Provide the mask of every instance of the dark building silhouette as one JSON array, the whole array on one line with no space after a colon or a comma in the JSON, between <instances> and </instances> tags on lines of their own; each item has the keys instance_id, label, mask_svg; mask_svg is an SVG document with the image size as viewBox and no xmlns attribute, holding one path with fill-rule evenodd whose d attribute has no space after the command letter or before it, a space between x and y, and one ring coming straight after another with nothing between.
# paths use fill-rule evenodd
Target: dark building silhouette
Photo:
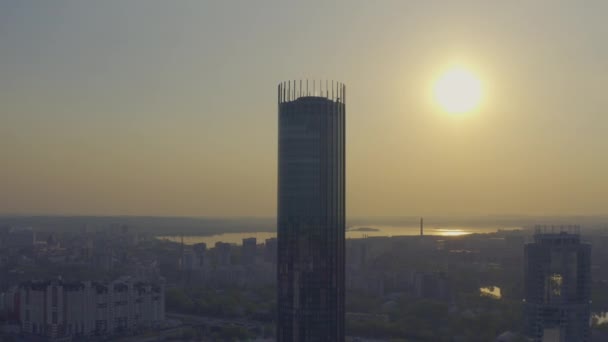
<instances>
[{"instance_id":1,"label":"dark building silhouette","mask_svg":"<svg viewBox=\"0 0 608 342\"><path fill-rule=\"evenodd\" d=\"M197 268L203 268L209 263L207 259L207 246L206 244L201 242L194 245L193 248L195 256L196 264Z\"/></svg>"},{"instance_id":2,"label":"dark building silhouette","mask_svg":"<svg viewBox=\"0 0 608 342\"><path fill-rule=\"evenodd\" d=\"M345 86L339 83L317 82L289 81L278 86L279 145L278 158L278 257L277 270L278 292L278 316L277 341L344 341L345 193Z\"/></svg>"},{"instance_id":3,"label":"dark building silhouette","mask_svg":"<svg viewBox=\"0 0 608 342\"><path fill-rule=\"evenodd\" d=\"M250 238L244 238L242 241L242 265L251 265L255 264L257 255L257 240L254 236Z\"/></svg>"},{"instance_id":4,"label":"dark building silhouette","mask_svg":"<svg viewBox=\"0 0 608 342\"><path fill-rule=\"evenodd\" d=\"M269 263L276 264L277 260L277 239L275 238L270 238L265 240L264 255L264 261Z\"/></svg>"},{"instance_id":5,"label":"dark building silhouette","mask_svg":"<svg viewBox=\"0 0 608 342\"><path fill-rule=\"evenodd\" d=\"M533 342L548 341L571 342L583 342L590 341L590 303L591 285L590 260L591 246L580 241L579 227L543 227L537 226L533 242L525 245L524 263L525 299L524 305L525 333Z\"/></svg>"},{"instance_id":6,"label":"dark building silhouette","mask_svg":"<svg viewBox=\"0 0 608 342\"><path fill-rule=\"evenodd\" d=\"M216 264L219 266L229 266L231 263L231 245L228 243L220 242L216 242L215 246L215 250Z\"/></svg>"},{"instance_id":7,"label":"dark building silhouette","mask_svg":"<svg viewBox=\"0 0 608 342\"><path fill-rule=\"evenodd\" d=\"M447 275L442 272L415 272L413 275L413 286L414 294L419 298L433 299L435 300L446 301L450 299L448 280Z\"/></svg>"}]
</instances>

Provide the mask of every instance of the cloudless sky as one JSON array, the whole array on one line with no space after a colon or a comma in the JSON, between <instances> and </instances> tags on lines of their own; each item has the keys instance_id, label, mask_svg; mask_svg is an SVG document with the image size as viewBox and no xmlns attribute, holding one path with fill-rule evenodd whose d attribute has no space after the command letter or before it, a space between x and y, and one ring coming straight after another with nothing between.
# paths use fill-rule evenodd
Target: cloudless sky
<instances>
[{"instance_id":1,"label":"cloudless sky","mask_svg":"<svg viewBox=\"0 0 608 342\"><path fill-rule=\"evenodd\" d=\"M6 1L0 2L0 213L251 216L273 216L276 210L277 118L276 85L288 79L333 79L347 84L347 216L389 215L608 214L608 22L608 2L602 1L327 1ZM432 101L430 88L440 73L453 64L464 65L481 78L484 89L483 103L476 112L457 117L442 112Z\"/></svg>"}]
</instances>

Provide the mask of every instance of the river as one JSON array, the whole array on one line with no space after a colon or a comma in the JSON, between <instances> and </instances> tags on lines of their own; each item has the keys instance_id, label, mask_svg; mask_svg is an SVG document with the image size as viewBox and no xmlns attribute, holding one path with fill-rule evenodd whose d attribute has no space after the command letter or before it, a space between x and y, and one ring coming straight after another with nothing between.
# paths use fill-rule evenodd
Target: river
<instances>
[{"instance_id":1,"label":"river","mask_svg":"<svg viewBox=\"0 0 608 342\"><path fill-rule=\"evenodd\" d=\"M397 226L375 225L370 225L366 226L356 226L347 228L346 239L354 239L368 237L375 237L410 236L419 235L419 226ZM203 242L212 247L217 242L225 242L240 245L244 238L255 237L259 244L266 239L276 237L276 232L244 232L242 233L226 233L203 236L193 235L183 236L184 244L190 245ZM495 227L477 227L451 226L449 227L425 227L425 234L439 236L460 236L475 233L490 233L495 232L499 229ZM163 235L156 238L177 242L181 242L182 236L176 235ZM509 229L519 229L514 227Z\"/></svg>"}]
</instances>

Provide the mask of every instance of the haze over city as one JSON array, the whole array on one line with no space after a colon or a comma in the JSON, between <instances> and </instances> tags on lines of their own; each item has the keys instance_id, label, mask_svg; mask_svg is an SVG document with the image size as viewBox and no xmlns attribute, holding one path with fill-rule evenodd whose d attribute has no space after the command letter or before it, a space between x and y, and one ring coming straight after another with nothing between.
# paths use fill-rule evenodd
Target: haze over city
<instances>
[{"instance_id":1,"label":"haze over city","mask_svg":"<svg viewBox=\"0 0 608 342\"><path fill-rule=\"evenodd\" d=\"M110 1L1 1L0 5L0 342L60 341L385 342L608 342L608 159L606 83L608 79L608 1L537 1L533 2L353 0L292 2L273 0L248 1L152 0Z\"/></svg>"},{"instance_id":2,"label":"haze over city","mask_svg":"<svg viewBox=\"0 0 608 342\"><path fill-rule=\"evenodd\" d=\"M531 3L471 1L464 2L356 1L288 3L273 1L246 2L150 1L84 3L79 1L36 2L5 1L0 4L0 102L2 106L0 132L0 211L4 214L146 215L197 216L274 216L276 212L277 154L276 85L288 79L338 80L348 85L346 152L346 216L469 215L506 214L535 215L607 215L608 169L606 130L608 99L604 94L608 76L607 3L602 1L576 2L539 1ZM452 114L438 103L432 92L442 74L456 67L466 70L480 86L479 102L468 113Z\"/></svg>"}]
</instances>

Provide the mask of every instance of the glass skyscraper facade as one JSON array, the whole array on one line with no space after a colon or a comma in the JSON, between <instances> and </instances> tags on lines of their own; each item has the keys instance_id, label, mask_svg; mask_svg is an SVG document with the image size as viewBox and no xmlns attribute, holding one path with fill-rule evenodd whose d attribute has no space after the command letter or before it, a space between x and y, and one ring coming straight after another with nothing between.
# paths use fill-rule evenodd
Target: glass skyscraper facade
<instances>
[{"instance_id":1,"label":"glass skyscraper facade","mask_svg":"<svg viewBox=\"0 0 608 342\"><path fill-rule=\"evenodd\" d=\"M278 214L277 218L278 240L277 282L278 290L278 314L277 341L344 341L344 308L345 218L345 86L339 83L329 82L290 81L278 85L279 150L278 155Z\"/></svg>"}]
</instances>

